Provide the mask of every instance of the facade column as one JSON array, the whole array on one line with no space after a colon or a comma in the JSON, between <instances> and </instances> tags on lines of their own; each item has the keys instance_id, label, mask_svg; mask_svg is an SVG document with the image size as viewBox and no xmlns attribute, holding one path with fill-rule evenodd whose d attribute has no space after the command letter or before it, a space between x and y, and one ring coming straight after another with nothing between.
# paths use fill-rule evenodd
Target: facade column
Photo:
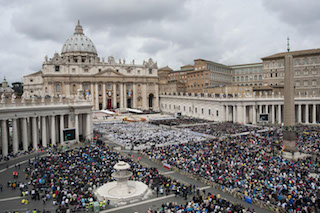
<instances>
[{"instance_id":1,"label":"facade column","mask_svg":"<svg viewBox=\"0 0 320 213\"><path fill-rule=\"evenodd\" d=\"M18 152L19 147L18 140L18 129L17 120L18 119L14 118L12 120L12 128L13 126L12 134L13 150L13 154L17 154Z\"/></svg>"},{"instance_id":2,"label":"facade column","mask_svg":"<svg viewBox=\"0 0 320 213\"><path fill-rule=\"evenodd\" d=\"M23 118L21 119L22 127L22 137L23 149L24 151L28 151L28 133L27 118Z\"/></svg>"},{"instance_id":3,"label":"facade column","mask_svg":"<svg viewBox=\"0 0 320 213\"><path fill-rule=\"evenodd\" d=\"M262 107L263 109L263 105L258 105L259 107L259 114L262 114L263 110Z\"/></svg>"},{"instance_id":4,"label":"facade column","mask_svg":"<svg viewBox=\"0 0 320 213\"><path fill-rule=\"evenodd\" d=\"M257 122L257 117L256 112L257 108L256 110L256 105L253 105L252 108L253 108L252 113L253 111L253 122L251 123L256 124Z\"/></svg>"},{"instance_id":5,"label":"facade column","mask_svg":"<svg viewBox=\"0 0 320 213\"><path fill-rule=\"evenodd\" d=\"M281 121L281 104L279 104L278 107L278 124L279 124L283 123Z\"/></svg>"},{"instance_id":6,"label":"facade column","mask_svg":"<svg viewBox=\"0 0 320 213\"><path fill-rule=\"evenodd\" d=\"M37 150L38 148L38 126L37 117L32 117L32 139L33 149Z\"/></svg>"},{"instance_id":7,"label":"facade column","mask_svg":"<svg viewBox=\"0 0 320 213\"><path fill-rule=\"evenodd\" d=\"M60 144L63 144L64 140L63 134L64 124L64 115L60 115Z\"/></svg>"},{"instance_id":8,"label":"facade column","mask_svg":"<svg viewBox=\"0 0 320 213\"><path fill-rule=\"evenodd\" d=\"M95 109L94 104L95 103L94 98L95 100L94 93L94 87L93 83L91 83L91 87L90 91L92 106L93 104L93 109Z\"/></svg>"},{"instance_id":9,"label":"facade column","mask_svg":"<svg viewBox=\"0 0 320 213\"><path fill-rule=\"evenodd\" d=\"M47 130L46 117L44 116L41 117L42 121L42 145L43 147L47 147Z\"/></svg>"},{"instance_id":10,"label":"facade column","mask_svg":"<svg viewBox=\"0 0 320 213\"><path fill-rule=\"evenodd\" d=\"M145 109L149 109L148 103L147 90L147 84L143 83L142 85L141 83L142 95L142 108Z\"/></svg>"},{"instance_id":11,"label":"facade column","mask_svg":"<svg viewBox=\"0 0 320 213\"><path fill-rule=\"evenodd\" d=\"M106 109L106 84L104 81L102 87L103 102L102 106L102 110Z\"/></svg>"},{"instance_id":12,"label":"facade column","mask_svg":"<svg viewBox=\"0 0 320 213\"><path fill-rule=\"evenodd\" d=\"M127 108L127 84L126 83L122 84L124 85L124 90L123 88L124 92L123 94L124 104L124 108Z\"/></svg>"},{"instance_id":13,"label":"facade column","mask_svg":"<svg viewBox=\"0 0 320 213\"><path fill-rule=\"evenodd\" d=\"M305 111L305 123L308 124L309 122L309 106L310 105L306 104Z\"/></svg>"},{"instance_id":14,"label":"facade column","mask_svg":"<svg viewBox=\"0 0 320 213\"><path fill-rule=\"evenodd\" d=\"M51 117L51 142L52 146L55 146L56 144L56 130L55 117L53 114Z\"/></svg>"},{"instance_id":15,"label":"facade column","mask_svg":"<svg viewBox=\"0 0 320 213\"><path fill-rule=\"evenodd\" d=\"M120 109L123 109L124 107L124 100L123 102L124 98L124 94L123 96L124 91L123 87L123 83L120 83Z\"/></svg>"},{"instance_id":16,"label":"facade column","mask_svg":"<svg viewBox=\"0 0 320 213\"><path fill-rule=\"evenodd\" d=\"M66 88L66 89L65 92L66 90L66 95L69 96L70 96L70 83L68 82L64 82L64 84Z\"/></svg>"},{"instance_id":17,"label":"facade column","mask_svg":"<svg viewBox=\"0 0 320 213\"><path fill-rule=\"evenodd\" d=\"M312 115L313 115L312 123L315 124L316 124L316 104L313 104L313 111Z\"/></svg>"},{"instance_id":18,"label":"facade column","mask_svg":"<svg viewBox=\"0 0 320 213\"><path fill-rule=\"evenodd\" d=\"M159 86L156 82L155 84L155 99L153 109L157 111L160 109L159 102Z\"/></svg>"},{"instance_id":19,"label":"facade column","mask_svg":"<svg viewBox=\"0 0 320 213\"><path fill-rule=\"evenodd\" d=\"M75 114L75 128L76 138L76 142L79 142L79 115L77 114Z\"/></svg>"},{"instance_id":20,"label":"facade column","mask_svg":"<svg viewBox=\"0 0 320 213\"><path fill-rule=\"evenodd\" d=\"M298 104L298 123L301 123L302 122L301 115L301 104Z\"/></svg>"},{"instance_id":21,"label":"facade column","mask_svg":"<svg viewBox=\"0 0 320 213\"><path fill-rule=\"evenodd\" d=\"M1 123L1 130L2 136L1 134L2 144L2 154L3 156L7 156L8 154L8 137L7 124L7 120L2 120Z\"/></svg>"},{"instance_id":22,"label":"facade column","mask_svg":"<svg viewBox=\"0 0 320 213\"><path fill-rule=\"evenodd\" d=\"M99 110L99 95L98 84L96 81L95 86L95 105L94 109L97 110Z\"/></svg>"},{"instance_id":23,"label":"facade column","mask_svg":"<svg viewBox=\"0 0 320 213\"><path fill-rule=\"evenodd\" d=\"M113 86L113 95L112 93L113 97L112 95L113 99L113 108L116 109L117 107L117 94L116 87L116 83L114 83Z\"/></svg>"},{"instance_id":24,"label":"facade column","mask_svg":"<svg viewBox=\"0 0 320 213\"><path fill-rule=\"evenodd\" d=\"M271 121L273 125L275 122L275 106L273 103L271 106L271 118L272 116Z\"/></svg>"},{"instance_id":25,"label":"facade column","mask_svg":"<svg viewBox=\"0 0 320 213\"><path fill-rule=\"evenodd\" d=\"M132 95L133 107L134 109L137 108L137 97L136 84L134 81L132 85L133 89Z\"/></svg>"}]
</instances>

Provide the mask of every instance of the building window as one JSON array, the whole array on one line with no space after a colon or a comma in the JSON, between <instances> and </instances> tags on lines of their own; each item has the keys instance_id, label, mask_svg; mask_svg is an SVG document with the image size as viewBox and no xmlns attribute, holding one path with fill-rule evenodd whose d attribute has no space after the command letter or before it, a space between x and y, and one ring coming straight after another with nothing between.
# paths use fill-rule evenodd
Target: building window
<instances>
[{"instance_id":1,"label":"building window","mask_svg":"<svg viewBox=\"0 0 320 213\"><path fill-rule=\"evenodd\" d=\"M185 105L184 107L184 111L186 111Z\"/></svg>"},{"instance_id":2,"label":"building window","mask_svg":"<svg viewBox=\"0 0 320 213\"><path fill-rule=\"evenodd\" d=\"M149 90L152 90L153 89L153 85L151 83L149 86Z\"/></svg>"},{"instance_id":3,"label":"building window","mask_svg":"<svg viewBox=\"0 0 320 213\"><path fill-rule=\"evenodd\" d=\"M61 91L61 87L60 84L56 84L56 91L57 93Z\"/></svg>"},{"instance_id":4,"label":"building window","mask_svg":"<svg viewBox=\"0 0 320 213\"><path fill-rule=\"evenodd\" d=\"M204 109L202 107L201 113L204 114Z\"/></svg>"},{"instance_id":5,"label":"building window","mask_svg":"<svg viewBox=\"0 0 320 213\"><path fill-rule=\"evenodd\" d=\"M308 81L304 81L304 86L307 87L308 85Z\"/></svg>"},{"instance_id":6,"label":"building window","mask_svg":"<svg viewBox=\"0 0 320 213\"><path fill-rule=\"evenodd\" d=\"M58 72L60 71L60 66L55 66L55 71Z\"/></svg>"},{"instance_id":7,"label":"building window","mask_svg":"<svg viewBox=\"0 0 320 213\"><path fill-rule=\"evenodd\" d=\"M210 116L211 114L211 110L209 108L208 113Z\"/></svg>"},{"instance_id":8,"label":"building window","mask_svg":"<svg viewBox=\"0 0 320 213\"><path fill-rule=\"evenodd\" d=\"M30 82L33 82L33 79L30 79Z\"/></svg>"},{"instance_id":9,"label":"building window","mask_svg":"<svg viewBox=\"0 0 320 213\"><path fill-rule=\"evenodd\" d=\"M140 74L140 70L136 71L139 73L137 74Z\"/></svg>"},{"instance_id":10,"label":"building window","mask_svg":"<svg viewBox=\"0 0 320 213\"><path fill-rule=\"evenodd\" d=\"M197 108L195 108L195 113L197 113Z\"/></svg>"},{"instance_id":11,"label":"building window","mask_svg":"<svg viewBox=\"0 0 320 213\"><path fill-rule=\"evenodd\" d=\"M152 68L149 68L149 74L152 74Z\"/></svg>"},{"instance_id":12,"label":"building window","mask_svg":"<svg viewBox=\"0 0 320 213\"><path fill-rule=\"evenodd\" d=\"M84 69L84 72L88 72L88 69Z\"/></svg>"},{"instance_id":13,"label":"building window","mask_svg":"<svg viewBox=\"0 0 320 213\"><path fill-rule=\"evenodd\" d=\"M98 90L101 91L102 89L101 84L98 85Z\"/></svg>"},{"instance_id":14,"label":"building window","mask_svg":"<svg viewBox=\"0 0 320 213\"><path fill-rule=\"evenodd\" d=\"M300 85L300 81L296 81L296 87L299 87Z\"/></svg>"},{"instance_id":15,"label":"building window","mask_svg":"<svg viewBox=\"0 0 320 213\"><path fill-rule=\"evenodd\" d=\"M98 69L98 72L101 72L101 69Z\"/></svg>"},{"instance_id":16,"label":"building window","mask_svg":"<svg viewBox=\"0 0 320 213\"><path fill-rule=\"evenodd\" d=\"M75 73L76 69L74 68L72 68L72 73Z\"/></svg>"},{"instance_id":17,"label":"building window","mask_svg":"<svg viewBox=\"0 0 320 213\"><path fill-rule=\"evenodd\" d=\"M85 83L84 86L84 90L88 90L89 86L88 83Z\"/></svg>"},{"instance_id":18,"label":"building window","mask_svg":"<svg viewBox=\"0 0 320 213\"><path fill-rule=\"evenodd\" d=\"M219 115L219 111L217 109L216 114L217 118Z\"/></svg>"},{"instance_id":19,"label":"building window","mask_svg":"<svg viewBox=\"0 0 320 213\"><path fill-rule=\"evenodd\" d=\"M312 86L316 86L317 84L316 80L312 80Z\"/></svg>"}]
</instances>

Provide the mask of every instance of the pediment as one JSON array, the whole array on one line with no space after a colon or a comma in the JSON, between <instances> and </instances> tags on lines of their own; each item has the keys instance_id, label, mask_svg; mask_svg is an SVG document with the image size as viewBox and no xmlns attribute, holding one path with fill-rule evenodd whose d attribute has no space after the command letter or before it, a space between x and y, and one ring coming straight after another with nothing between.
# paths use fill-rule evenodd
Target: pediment
<instances>
[{"instance_id":1,"label":"pediment","mask_svg":"<svg viewBox=\"0 0 320 213\"><path fill-rule=\"evenodd\" d=\"M124 75L120 73L115 71L115 70L108 68L110 69L107 69L96 74L94 75L97 76L122 76Z\"/></svg>"}]
</instances>

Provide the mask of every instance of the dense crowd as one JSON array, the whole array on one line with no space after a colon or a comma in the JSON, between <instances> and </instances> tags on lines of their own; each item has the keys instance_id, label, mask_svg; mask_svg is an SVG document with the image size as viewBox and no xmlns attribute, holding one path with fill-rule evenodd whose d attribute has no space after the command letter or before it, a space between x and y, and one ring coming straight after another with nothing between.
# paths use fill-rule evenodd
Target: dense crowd
<instances>
[{"instance_id":1,"label":"dense crowd","mask_svg":"<svg viewBox=\"0 0 320 213\"><path fill-rule=\"evenodd\" d=\"M262 129L261 127L249 126L236 123L226 122L224 122L222 123L208 124L204 125L200 125L188 127L185 128L189 130L189 131L196 132L200 133L214 136L218 137L232 134L236 134L245 132L249 132L258 130Z\"/></svg>"},{"instance_id":2,"label":"dense crowd","mask_svg":"<svg viewBox=\"0 0 320 213\"><path fill-rule=\"evenodd\" d=\"M213 212L211 213L226 212L243 213L245 212L247 213L256 212L252 209L245 209L242 205L236 204L234 204L224 199L220 198L220 195L215 195L208 193L207 195L202 193L198 191L193 197L191 201L187 202L184 204L178 204L174 202L171 202L163 204L160 209L155 212L159 213L178 212L176 213L191 212Z\"/></svg>"},{"instance_id":3,"label":"dense crowd","mask_svg":"<svg viewBox=\"0 0 320 213\"><path fill-rule=\"evenodd\" d=\"M307 153L320 155L320 127L318 126L297 126L298 139L297 140L297 148L299 151Z\"/></svg>"},{"instance_id":4,"label":"dense crowd","mask_svg":"<svg viewBox=\"0 0 320 213\"><path fill-rule=\"evenodd\" d=\"M206 123L210 121L196 118L171 118L169 119L165 119L151 120L149 123L156 125L176 126L181 125L193 124L200 123Z\"/></svg>"},{"instance_id":5,"label":"dense crowd","mask_svg":"<svg viewBox=\"0 0 320 213\"><path fill-rule=\"evenodd\" d=\"M103 145L91 145L89 146L77 148L71 150L52 152L47 156L39 158L33 161L30 160L28 166L24 171L26 182L21 182L18 186L15 182L10 184L10 187L20 187L22 198L28 202L35 200L42 200L44 204L50 201L62 211L69 209L75 210L92 208L93 202L95 201L94 190L100 186L107 182L114 181L114 178L110 175L115 171L113 167L120 160L127 162L130 164L133 175L131 179L142 181L159 194L166 194L175 193L186 197L191 194L192 186L182 184L174 179L168 178L160 174L156 168L146 168L135 162L128 156L122 156ZM101 207L105 207L108 203L99 202Z\"/></svg>"},{"instance_id":6,"label":"dense crowd","mask_svg":"<svg viewBox=\"0 0 320 213\"><path fill-rule=\"evenodd\" d=\"M174 144L187 143L191 141L199 141L204 139L203 137L181 131L166 128L144 123L101 123L95 125L95 131L103 137L106 137L119 144L126 147L136 147L136 149L142 149L153 146Z\"/></svg>"},{"instance_id":7,"label":"dense crowd","mask_svg":"<svg viewBox=\"0 0 320 213\"><path fill-rule=\"evenodd\" d=\"M267 133L262 137L257 134L250 134L246 136L228 137L223 140L217 140L201 142L192 142L188 144L182 144L156 148L152 150L146 150L143 152L153 158L183 170L221 185L230 190L235 190L256 199L279 206L287 210L297 211L302 209L306 212L310 212L320 208L320 183L317 178L309 176L309 170L316 170L320 167L318 159L314 160L310 158L293 162L287 160L278 155L271 155L270 151L275 140L273 136L273 132Z\"/></svg>"}]
</instances>

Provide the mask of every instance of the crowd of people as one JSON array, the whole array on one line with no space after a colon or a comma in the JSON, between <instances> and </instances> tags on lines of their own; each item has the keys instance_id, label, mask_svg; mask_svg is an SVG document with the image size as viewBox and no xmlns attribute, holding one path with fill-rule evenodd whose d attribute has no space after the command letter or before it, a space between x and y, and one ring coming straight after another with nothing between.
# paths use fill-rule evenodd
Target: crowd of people
<instances>
[{"instance_id":1,"label":"crowd of people","mask_svg":"<svg viewBox=\"0 0 320 213\"><path fill-rule=\"evenodd\" d=\"M256 133L250 134L245 136L229 137L222 140L214 140L202 142L193 142L186 144L173 145L164 147L158 147L151 150L144 150L144 153L153 158L202 178L204 178L222 186L229 190L235 190L251 197L292 211L305 210L305 212L311 212L315 209L320 209L320 183L318 179L309 175L310 170L316 171L320 167L318 159L309 158L295 162L290 161L282 158L280 154L275 155L271 154L272 145L275 141L273 136L273 132L266 132L263 137Z\"/></svg>"},{"instance_id":2,"label":"crowd of people","mask_svg":"<svg viewBox=\"0 0 320 213\"><path fill-rule=\"evenodd\" d=\"M148 122L155 125L159 125L174 126L183 125L201 123L206 123L211 121L195 118L172 118L168 119L162 119L152 120Z\"/></svg>"},{"instance_id":3,"label":"crowd of people","mask_svg":"<svg viewBox=\"0 0 320 213\"><path fill-rule=\"evenodd\" d=\"M95 125L95 131L102 137L107 138L123 146L140 150L147 147L168 145L173 144L187 143L193 141L200 141L204 139L203 137L182 131L157 126L145 123L101 123Z\"/></svg>"},{"instance_id":4,"label":"crowd of people","mask_svg":"<svg viewBox=\"0 0 320 213\"><path fill-rule=\"evenodd\" d=\"M155 211L157 213L169 213L173 212L177 213L192 212L210 212L215 213L222 212L247 213L251 213L255 212L254 209L247 209L242 206L243 205L238 204L234 204L226 200L221 198L220 195L214 195L209 193L207 194L202 194L202 193L198 191L193 197L191 201L187 202L184 204L178 204L175 202L171 202L163 204L159 210Z\"/></svg>"},{"instance_id":5,"label":"crowd of people","mask_svg":"<svg viewBox=\"0 0 320 213\"><path fill-rule=\"evenodd\" d=\"M312 154L320 155L320 127L318 126L297 126L298 139L297 140L297 148L299 151L307 153Z\"/></svg>"},{"instance_id":6,"label":"crowd of people","mask_svg":"<svg viewBox=\"0 0 320 213\"><path fill-rule=\"evenodd\" d=\"M218 123L202 125L193 126L187 127L182 127L187 129L190 131L210 135L217 137L228 135L254 131L262 129L261 127L249 126L241 124L229 122L225 122L221 123Z\"/></svg>"},{"instance_id":7,"label":"crowd of people","mask_svg":"<svg viewBox=\"0 0 320 213\"><path fill-rule=\"evenodd\" d=\"M34 200L42 200L43 204L50 202L57 207L59 211L65 211L66 209L79 210L87 210L92 208L93 203L96 199L94 194L94 190L105 183L116 180L110 175L115 171L113 167L119 160L124 161L129 163L133 174L131 179L144 182L158 194L168 194L175 193L186 197L190 195L192 191L192 186L182 184L174 179L166 177L160 174L156 168L146 168L133 161L130 156L123 156L116 152L111 151L110 148L102 144L98 145L91 144L90 146L81 147L68 150L63 150L52 152L48 155L44 157L40 157L35 160L30 160L28 165L24 171L26 182L19 183L22 199L31 202ZM107 207L109 203L100 203L101 208ZM13 183L10 183L10 187L13 187Z\"/></svg>"}]
</instances>

